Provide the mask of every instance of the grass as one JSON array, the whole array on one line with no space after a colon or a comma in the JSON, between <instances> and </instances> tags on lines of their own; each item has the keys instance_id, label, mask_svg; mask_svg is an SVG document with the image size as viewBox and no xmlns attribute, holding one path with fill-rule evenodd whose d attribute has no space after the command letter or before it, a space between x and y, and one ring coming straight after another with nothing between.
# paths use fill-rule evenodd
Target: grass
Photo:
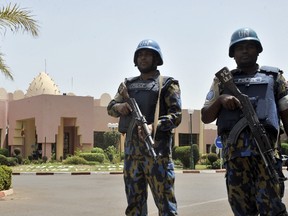
<instances>
[{"instance_id":1,"label":"grass","mask_svg":"<svg viewBox=\"0 0 288 216\"><path fill-rule=\"evenodd\" d=\"M207 169L207 165L203 165L197 164L195 167L196 170L206 170Z\"/></svg>"},{"instance_id":2,"label":"grass","mask_svg":"<svg viewBox=\"0 0 288 216\"><path fill-rule=\"evenodd\" d=\"M68 165L61 163L51 163L47 162L49 163L36 164L22 165L12 166L11 168L13 172L13 173L30 172L101 172L122 171L123 169L123 163L116 164L106 163L94 165ZM197 164L195 168L197 170L203 170L207 169L207 165L201 165ZM175 166L175 170L182 170L184 169L180 166Z\"/></svg>"},{"instance_id":3,"label":"grass","mask_svg":"<svg viewBox=\"0 0 288 216\"><path fill-rule=\"evenodd\" d=\"M42 163L44 164L39 164L19 165L11 167L13 172L15 173L24 172L92 172L99 171L97 172L112 171L122 171L123 169L123 164L111 164L91 165L65 165L61 163Z\"/></svg>"}]
</instances>

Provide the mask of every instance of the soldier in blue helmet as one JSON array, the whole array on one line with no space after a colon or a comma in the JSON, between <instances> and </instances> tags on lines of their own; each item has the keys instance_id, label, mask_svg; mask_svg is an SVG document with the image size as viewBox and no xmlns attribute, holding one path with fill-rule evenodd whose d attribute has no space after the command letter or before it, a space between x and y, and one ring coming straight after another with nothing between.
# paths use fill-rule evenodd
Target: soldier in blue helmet
<instances>
[{"instance_id":1,"label":"soldier in blue helmet","mask_svg":"<svg viewBox=\"0 0 288 216\"><path fill-rule=\"evenodd\" d=\"M145 141L142 135L143 129L132 124L131 115L131 107L125 100L121 92L117 92L114 98L109 104L107 108L108 114L115 117L120 117L119 127L119 131L126 134L125 142L124 177L125 189L128 205L124 214L131 216L143 216L148 215L147 204L148 184L152 192L155 203L161 216L170 216L177 215L177 204L174 191L174 183L175 179L174 166L171 156L172 142L172 130L180 124L182 116L181 107L180 89L178 81L170 77L161 75L157 67L163 64L163 59L160 47L155 40L146 39L140 42L134 54L134 63L140 72L140 76L125 79L125 85L128 91L130 98L134 98L147 121L148 127L154 139L154 149L157 156L156 159L148 152ZM124 86L120 85L119 89Z\"/></svg>"},{"instance_id":2,"label":"soldier in blue helmet","mask_svg":"<svg viewBox=\"0 0 288 216\"><path fill-rule=\"evenodd\" d=\"M265 132L273 145L271 151L274 152L277 163L273 163L274 168L280 177L280 182L275 182L267 170L263 159L260 154L257 144L253 136L249 127L238 127L239 120L244 117L241 108L242 105L238 99L229 92L225 86L221 85L218 78L215 77L201 112L203 123L210 123L217 119L217 123L218 135L222 137L224 161L226 169L226 183L228 199L234 215L241 216L271 215L276 216L287 216L286 208L282 201L283 191L283 177L279 146L280 123L282 119L284 131L288 133L288 93L282 71L277 68L265 66L259 67L257 60L258 56L263 50L262 45L255 31L250 28L241 28L234 32L231 38L229 49L229 57L234 58L238 68L231 71L234 83L242 93L248 95L257 115L258 119L265 129ZM230 131L241 130L234 134ZM230 137L233 135L238 137Z\"/></svg>"}]
</instances>

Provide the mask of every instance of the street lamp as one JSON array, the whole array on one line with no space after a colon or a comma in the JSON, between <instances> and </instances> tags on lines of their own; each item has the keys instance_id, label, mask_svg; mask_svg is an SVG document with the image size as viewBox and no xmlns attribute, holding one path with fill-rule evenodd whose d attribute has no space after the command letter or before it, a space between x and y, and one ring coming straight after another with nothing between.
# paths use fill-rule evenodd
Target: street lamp
<instances>
[{"instance_id":1,"label":"street lamp","mask_svg":"<svg viewBox=\"0 0 288 216\"><path fill-rule=\"evenodd\" d=\"M117 129L118 127L118 123L108 123L107 125L109 129L113 131Z\"/></svg>"},{"instance_id":2,"label":"street lamp","mask_svg":"<svg viewBox=\"0 0 288 216\"><path fill-rule=\"evenodd\" d=\"M191 156L190 163L190 169L195 169L194 159L193 150L192 145L193 147L193 138L192 123L193 125L192 121L192 117L194 110L192 109L188 109L188 112L190 116L190 144L191 148L190 152Z\"/></svg>"}]
</instances>

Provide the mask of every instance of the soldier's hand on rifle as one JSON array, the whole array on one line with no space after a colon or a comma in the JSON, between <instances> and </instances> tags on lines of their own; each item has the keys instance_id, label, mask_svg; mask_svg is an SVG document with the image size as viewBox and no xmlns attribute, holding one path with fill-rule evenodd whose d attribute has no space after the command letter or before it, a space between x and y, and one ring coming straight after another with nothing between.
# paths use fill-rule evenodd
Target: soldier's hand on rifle
<instances>
[{"instance_id":1,"label":"soldier's hand on rifle","mask_svg":"<svg viewBox=\"0 0 288 216\"><path fill-rule=\"evenodd\" d=\"M239 100L234 96L226 94L224 94L220 96L219 99L223 107L229 110L234 110L238 108L242 108L242 106Z\"/></svg>"},{"instance_id":2,"label":"soldier's hand on rifle","mask_svg":"<svg viewBox=\"0 0 288 216\"><path fill-rule=\"evenodd\" d=\"M118 103L113 106L113 109L118 112L122 115L124 116L130 114L132 111L132 109L130 105L126 102L122 103Z\"/></svg>"},{"instance_id":3,"label":"soldier's hand on rifle","mask_svg":"<svg viewBox=\"0 0 288 216\"><path fill-rule=\"evenodd\" d=\"M144 141L147 135L145 133L142 126L138 126L138 135L141 140ZM148 125L147 124L148 129L150 132L150 134L152 134L153 128L152 124Z\"/></svg>"}]
</instances>

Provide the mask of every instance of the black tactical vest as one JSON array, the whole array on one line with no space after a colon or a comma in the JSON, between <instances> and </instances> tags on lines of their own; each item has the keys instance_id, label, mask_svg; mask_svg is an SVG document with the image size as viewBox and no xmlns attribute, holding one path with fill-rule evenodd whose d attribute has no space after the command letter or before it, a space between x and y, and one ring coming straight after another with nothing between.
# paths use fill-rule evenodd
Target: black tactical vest
<instances>
[{"instance_id":1,"label":"black tactical vest","mask_svg":"<svg viewBox=\"0 0 288 216\"><path fill-rule=\"evenodd\" d=\"M127 87L129 96L135 99L143 116L145 116L148 124L154 123L154 117L159 91L159 82L158 77L156 80L152 79L146 80L141 80L138 75L137 77L134 77L125 79L125 83ZM132 115L126 116L120 116L118 131L122 133L126 133L128 129ZM163 84L161 92L165 94L165 89L170 83L174 79L171 77L163 76ZM167 113L166 107L164 101L160 100L160 115Z\"/></svg>"},{"instance_id":2,"label":"black tactical vest","mask_svg":"<svg viewBox=\"0 0 288 216\"><path fill-rule=\"evenodd\" d=\"M126 84L128 91L128 93L131 98L135 98L136 101L143 115L144 115L146 119L148 124L150 124L154 122L154 116L157 100L158 99L159 85L157 81L152 79L146 80L137 79L132 81L127 80Z\"/></svg>"},{"instance_id":3,"label":"black tactical vest","mask_svg":"<svg viewBox=\"0 0 288 216\"><path fill-rule=\"evenodd\" d=\"M276 101L275 100L275 93L274 89L275 81L275 77L277 77L277 72L267 73L263 71L259 71L254 75L250 76L238 74L233 74L235 84L239 89L242 93L248 95L251 102L260 121L266 129L273 133L277 134L279 127L279 120ZM218 134L221 135L226 132L229 132L234 126L243 116L242 110L238 109L233 111L222 108L219 114L217 121L218 130ZM228 90L223 88L221 94L230 94Z\"/></svg>"}]
</instances>

